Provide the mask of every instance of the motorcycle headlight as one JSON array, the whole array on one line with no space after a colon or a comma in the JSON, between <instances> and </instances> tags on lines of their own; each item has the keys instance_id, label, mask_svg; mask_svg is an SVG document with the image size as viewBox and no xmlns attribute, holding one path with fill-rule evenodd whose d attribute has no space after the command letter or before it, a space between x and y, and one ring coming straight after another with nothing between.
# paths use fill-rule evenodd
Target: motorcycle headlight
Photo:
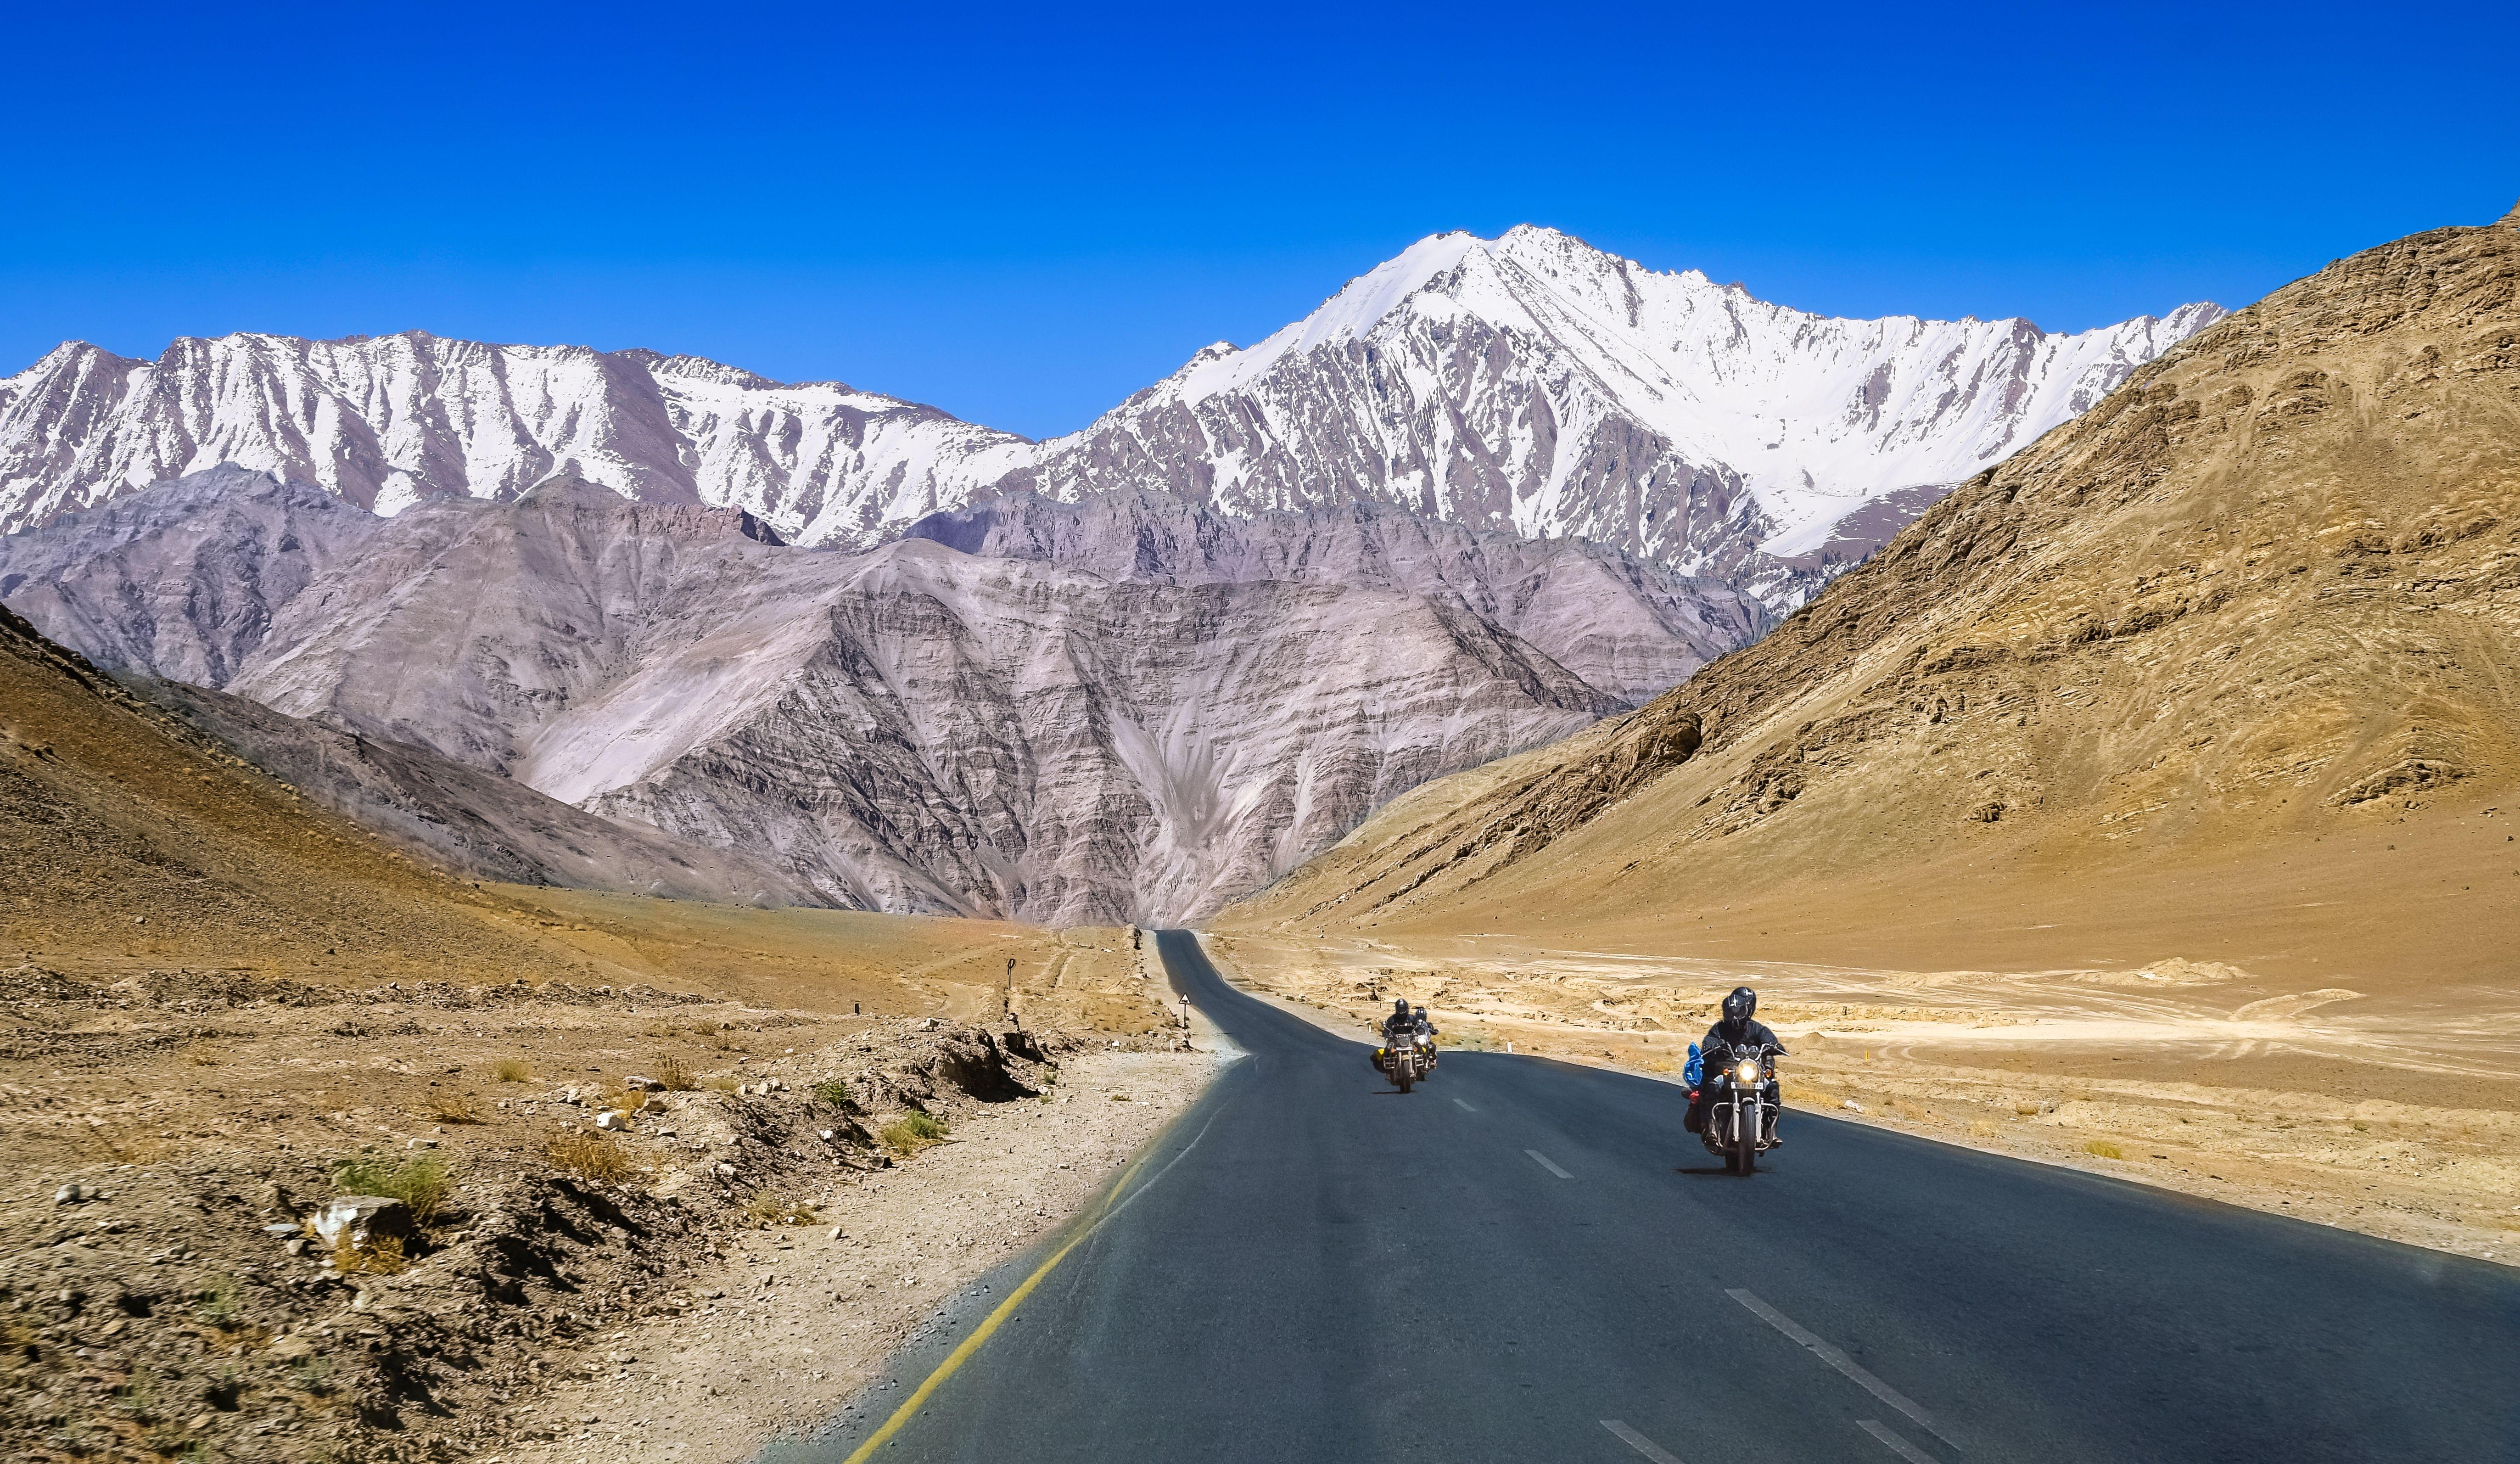
<instances>
[{"instance_id":1,"label":"motorcycle headlight","mask_svg":"<svg viewBox=\"0 0 2520 1464\"><path fill-rule=\"evenodd\" d=\"M1759 1065L1754 1061L1745 1061L1736 1068L1735 1076L1737 1081L1746 1084L1756 1083L1760 1076Z\"/></svg>"}]
</instances>

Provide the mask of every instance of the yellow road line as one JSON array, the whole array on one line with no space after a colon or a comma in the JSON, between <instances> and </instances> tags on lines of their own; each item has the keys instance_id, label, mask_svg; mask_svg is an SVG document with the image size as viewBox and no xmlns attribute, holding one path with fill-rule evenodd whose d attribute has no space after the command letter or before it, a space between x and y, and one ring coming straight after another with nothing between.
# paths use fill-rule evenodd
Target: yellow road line
<instances>
[{"instance_id":1,"label":"yellow road line","mask_svg":"<svg viewBox=\"0 0 2520 1464\"><path fill-rule=\"evenodd\" d=\"M942 1361L872 1437L846 1457L844 1464L862 1464L904 1427L933 1394L976 1352L1029 1294L1076 1248L1091 1236L1126 1203L1119 1200L1125 1191L1131 1200L1150 1186L1198 1144L1207 1130L1203 1125L1201 1132L1153 1177L1132 1191L1127 1180L1152 1157L1141 1158L1112 1189L1094 1217L1045 1260L986 1317L974 1331Z\"/></svg>"}]
</instances>

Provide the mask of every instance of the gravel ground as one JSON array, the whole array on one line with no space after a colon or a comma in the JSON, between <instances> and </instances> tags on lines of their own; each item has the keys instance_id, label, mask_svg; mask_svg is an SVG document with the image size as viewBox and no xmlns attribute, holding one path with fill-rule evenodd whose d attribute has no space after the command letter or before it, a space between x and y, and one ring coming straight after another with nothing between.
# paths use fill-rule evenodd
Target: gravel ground
<instances>
[{"instance_id":1,"label":"gravel ground","mask_svg":"<svg viewBox=\"0 0 2520 1464\"><path fill-rule=\"evenodd\" d=\"M949 1141L897 1169L849 1174L820 1196L821 1224L740 1232L688 1279L702 1304L686 1314L633 1319L586 1340L581 1374L518 1409L516 1441L499 1457L507 1464L591 1459L706 1464L746 1459L772 1439L808 1435L839 1413L949 1296L1027 1248L1086 1203L1138 1149L1201 1092L1222 1059L1213 1053L1101 1051L1067 1057L1055 1089L1037 1100L998 1105L961 1120ZM856 1403L879 1411L899 1395L884 1389Z\"/></svg>"}]
</instances>

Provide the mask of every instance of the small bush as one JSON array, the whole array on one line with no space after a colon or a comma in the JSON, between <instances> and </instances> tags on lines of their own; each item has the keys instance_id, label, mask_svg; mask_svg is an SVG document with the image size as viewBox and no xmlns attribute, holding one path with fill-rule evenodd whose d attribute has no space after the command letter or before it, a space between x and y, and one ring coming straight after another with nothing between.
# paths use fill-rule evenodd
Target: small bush
<instances>
[{"instance_id":1,"label":"small bush","mask_svg":"<svg viewBox=\"0 0 2520 1464\"><path fill-rule=\"evenodd\" d=\"M442 1090L428 1095L424 1104L423 1113L430 1121L443 1124L478 1124L486 1121L468 1095Z\"/></svg>"},{"instance_id":2,"label":"small bush","mask_svg":"<svg viewBox=\"0 0 2520 1464\"><path fill-rule=\"evenodd\" d=\"M2113 1142L2102 1140L2092 1140L2085 1146L2087 1152L2100 1158L2112 1160L2122 1160L2124 1156L2121 1146Z\"/></svg>"},{"instance_id":3,"label":"small bush","mask_svg":"<svg viewBox=\"0 0 2520 1464\"><path fill-rule=\"evenodd\" d=\"M520 1059L509 1058L496 1060L492 1065L492 1072L495 1078L502 1082L520 1082L528 1080L532 1075L529 1065Z\"/></svg>"},{"instance_id":4,"label":"small bush","mask_svg":"<svg viewBox=\"0 0 2520 1464\"><path fill-rule=\"evenodd\" d=\"M2013 1107L2016 1116L2026 1118L2037 1116L2041 1111L2040 1105L2033 1103L2016 1103Z\"/></svg>"},{"instance_id":5,"label":"small bush","mask_svg":"<svg viewBox=\"0 0 2520 1464\"><path fill-rule=\"evenodd\" d=\"M237 1319L238 1295L237 1284L233 1277L222 1275L202 1291L198 1310L202 1318L220 1330L229 1330Z\"/></svg>"},{"instance_id":6,"label":"small bush","mask_svg":"<svg viewBox=\"0 0 2520 1464\"><path fill-rule=\"evenodd\" d=\"M678 1057L667 1055L656 1058L653 1066L653 1075L664 1091L693 1091L698 1085L697 1077L689 1067Z\"/></svg>"},{"instance_id":7,"label":"small bush","mask_svg":"<svg viewBox=\"0 0 2520 1464\"><path fill-rule=\"evenodd\" d=\"M836 1078L830 1078L815 1084L811 1091L817 1100L845 1112L856 1112L857 1105L852 1092L846 1081Z\"/></svg>"},{"instance_id":8,"label":"small bush","mask_svg":"<svg viewBox=\"0 0 2520 1464\"><path fill-rule=\"evenodd\" d=\"M819 1223L818 1208L807 1203L783 1201L765 1194L754 1199L744 1212L746 1217L764 1228L774 1225L803 1226Z\"/></svg>"},{"instance_id":9,"label":"small bush","mask_svg":"<svg viewBox=\"0 0 2520 1464\"><path fill-rule=\"evenodd\" d=\"M601 1183L619 1183L640 1172L629 1155L617 1144L598 1131L578 1130L555 1138L547 1148L547 1158L556 1168L588 1180Z\"/></svg>"},{"instance_id":10,"label":"small bush","mask_svg":"<svg viewBox=\"0 0 2520 1464\"><path fill-rule=\"evenodd\" d=\"M434 1155L422 1155L400 1162L382 1156L362 1156L341 1161L335 1166L334 1180L337 1190L344 1194L384 1196L400 1200L410 1209L415 1219L424 1223L436 1216L453 1194L453 1182L445 1161Z\"/></svg>"},{"instance_id":11,"label":"small bush","mask_svg":"<svg viewBox=\"0 0 2520 1464\"><path fill-rule=\"evenodd\" d=\"M881 1143L896 1155L906 1158L943 1141L949 1128L927 1113L910 1112L882 1126L878 1136Z\"/></svg>"},{"instance_id":12,"label":"small bush","mask_svg":"<svg viewBox=\"0 0 2520 1464\"><path fill-rule=\"evenodd\" d=\"M709 1078L706 1085L711 1090L728 1094L734 1093L739 1085L737 1078L731 1075L719 1075Z\"/></svg>"},{"instance_id":13,"label":"small bush","mask_svg":"<svg viewBox=\"0 0 2520 1464\"><path fill-rule=\"evenodd\" d=\"M337 1242L331 1258L334 1268L344 1274L359 1272L386 1275L394 1274L405 1268L407 1261L403 1241L397 1236L373 1237L366 1246L354 1245L346 1228Z\"/></svg>"}]
</instances>

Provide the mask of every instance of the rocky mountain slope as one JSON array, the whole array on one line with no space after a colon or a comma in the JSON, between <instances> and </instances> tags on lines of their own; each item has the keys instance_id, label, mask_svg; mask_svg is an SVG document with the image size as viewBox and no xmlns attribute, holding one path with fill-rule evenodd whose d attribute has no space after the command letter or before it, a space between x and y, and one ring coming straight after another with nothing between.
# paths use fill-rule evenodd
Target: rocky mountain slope
<instances>
[{"instance_id":1,"label":"rocky mountain slope","mask_svg":"<svg viewBox=\"0 0 2520 1464\"><path fill-rule=\"evenodd\" d=\"M1532 536L1584 536L1755 590L1786 609L1834 569L1863 557L1951 485L1997 462L2101 398L2137 367L2224 312L2208 303L2067 337L2015 321L1836 320L1771 304L1692 271L1658 273L1550 229L1521 226L1491 242L1461 233L1431 237L1352 283L1313 314L1244 350L1219 343L1076 435L1047 441L1021 480L1062 499L1115 487L1160 488L1238 514L1370 499L1458 523Z\"/></svg>"},{"instance_id":2,"label":"rocky mountain slope","mask_svg":"<svg viewBox=\"0 0 2520 1464\"><path fill-rule=\"evenodd\" d=\"M832 905L806 881L737 852L673 840L642 824L599 817L506 779L409 744L369 736L336 723L284 716L244 698L171 680L138 679L128 684L134 694L228 747L315 802L451 872L474 879L746 905Z\"/></svg>"},{"instance_id":3,"label":"rocky mountain slope","mask_svg":"<svg viewBox=\"0 0 2520 1464\"><path fill-rule=\"evenodd\" d=\"M1082 570L1109 579L1171 585L1244 585L1276 580L1459 600L1482 619L1525 641L1588 684L1635 706L1675 685L1703 663L1757 638L1770 621L1759 603L1715 581L1686 579L1633 556L1582 541L1523 539L1507 533L1478 531L1364 500L1301 513L1262 512L1236 518L1169 494L1116 490L1067 505L1021 492L991 496L915 524L907 532L975 555L1019 559Z\"/></svg>"},{"instance_id":4,"label":"rocky mountain slope","mask_svg":"<svg viewBox=\"0 0 2520 1464\"><path fill-rule=\"evenodd\" d=\"M0 609L0 858L11 873L0 902L0 950L48 954L69 951L134 967L184 959L246 963L265 970L338 967L336 951L355 951L359 967L407 961L435 973L503 981L518 971L585 977L595 970L578 952L545 950L502 910L440 873L404 857L238 758L229 749L144 703L14 615Z\"/></svg>"},{"instance_id":5,"label":"rocky mountain slope","mask_svg":"<svg viewBox=\"0 0 2520 1464\"><path fill-rule=\"evenodd\" d=\"M2139 935L2185 911L2201 953L2331 971L2345 959L2447 982L2501 975L2520 920L2520 862L2492 819L2520 762L2520 213L2496 227L2438 229L2351 257L2274 294L2170 351L2071 425L1969 482L1769 635L1635 713L1530 755L1419 790L1244 909L1240 921L1409 929L1559 930L1661 950L1714 936L1771 953L1789 932L1813 949L1931 949L1944 962L2048 950L2060 925L2132 961L2163 955Z\"/></svg>"},{"instance_id":6,"label":"rocky mountain slope","mask_svg":"<svg viewBox=\"0 0 2520 1464\"><path fill-rule=\"evenodd\" d=\"M1589 545L1540 549L1357 519L1344 538L1293 515L1234 527L1248 568L1285 563L1318 545L1377 546L1337 572L1264 579L1189 567L1118 578L1025 558L975 558L921 536L858 556L787 547L742 511L632 502L577 480L557 480L507 505L442 496L354 529L321 492L225 478L182 480L0 542L0 574L47 627L112 664L158 675L185 666L274 711L432 753L603 816L768 864L827 900L870 908L1016 915L1068 923L1194 913L1276 877L1409 786L1571 732L1757 632L1758 608L1723 586L1693 585ZM1142 526L1116 510L1063 517L1065 553L1118 570L1096 536ZM1576 675L1506 620L1597 669L1612 690ZM315 556L332 566L274 602ZM1626 595L1581 615L1595 584Z\"/></svg>"},{"instance_id":7,"label":"rocky mountain slope","mask_svg":"<svg viewBox=\"0 0 2520 1464\"><path fill-rule=\"evenodd\" d=\"M321 343L260 334L177 341L152 362L70 342L0 385L0 533L39 525L158 481L231 462L315 486L386 517L434 496L509 500L555 474L575 475L640 501L741 508L793 542L864 548L993 488L1031 489L1063 501L1118 489L1162 491L1236 516L1371 502L1519 537L1590 536L1684 573L1718 575L1786 609L1835 569L1862 557L1941 492L2095 401L2134 368L2221 312L2206 304L2073 336L2044 334L2024 321L1834 320L1772 305L1692 272L1659 274L1551 230L1523 227L1490 242L1460 233L1429 238L1354 282L1315 312L1246 350L1216 344L1078 434L1040 444L839 384L779 384L698 357L449 341L420 333Z\"/></svg>"}]
</instances>

